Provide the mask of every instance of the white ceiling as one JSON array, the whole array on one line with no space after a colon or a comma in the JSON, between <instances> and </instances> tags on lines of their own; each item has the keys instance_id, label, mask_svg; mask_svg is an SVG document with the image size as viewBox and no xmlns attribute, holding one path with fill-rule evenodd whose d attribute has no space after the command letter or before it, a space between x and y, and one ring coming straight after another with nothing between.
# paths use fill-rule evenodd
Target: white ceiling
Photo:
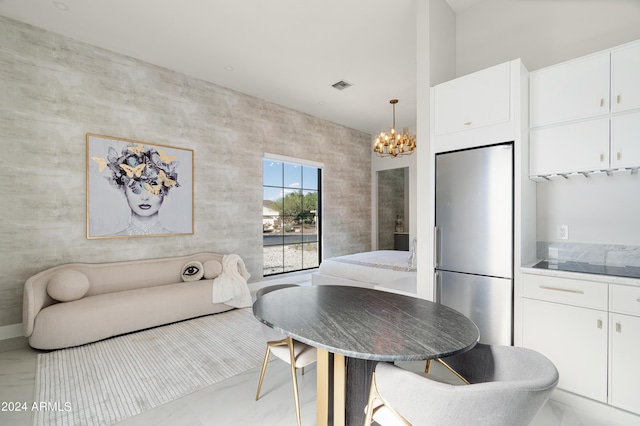
<instances>
[{"instance_id":1,"label":"white ceiling","mask_svg":"<svg viewBox=\"0 0 640 426\"><path fill-rule=\"evenodd\" d=\"M0 14L94 45L130 56L372 134L390 126L392 110L388 100L395 98L401 100L396 108L397 127L412 126L416 121L416 0L240 0L0 0ZM457 11L469 7L480 0L447 0ZM342 91L330 87L342 79L355 85Z\"/></svg>"}]
</instances>

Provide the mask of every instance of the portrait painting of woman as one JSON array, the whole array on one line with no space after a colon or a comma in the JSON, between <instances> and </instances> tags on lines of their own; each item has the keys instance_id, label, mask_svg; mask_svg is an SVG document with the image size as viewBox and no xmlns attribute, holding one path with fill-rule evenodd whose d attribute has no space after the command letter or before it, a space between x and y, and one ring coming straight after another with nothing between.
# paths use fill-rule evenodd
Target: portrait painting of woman
<instances>
[{"instance_id":1,"label":"portrait painting of woman","mask_svg":"<svg viewBox=\"0 0 640 426\"><path fill-rule=\"evenodd\" d=\"M193 234L193 150L177 148L131 140L91 134L87 134L87 238L150 236Z\"/></svg>"}]
</instances>

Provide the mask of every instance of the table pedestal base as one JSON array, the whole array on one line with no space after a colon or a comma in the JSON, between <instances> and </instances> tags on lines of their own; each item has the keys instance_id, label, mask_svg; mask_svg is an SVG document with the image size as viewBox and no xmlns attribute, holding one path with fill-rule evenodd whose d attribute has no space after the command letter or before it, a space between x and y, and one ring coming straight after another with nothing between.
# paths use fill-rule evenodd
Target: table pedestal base
<instances>
[{"instance_id":1,"label":"table pedestal base","mask_svg":"<svg viewBox=\"0 0 640 426\"><path fill-rule=\"evenodd\" d=\"M346 392L349 396L346 402L346 421L345 425L363 425L366 416L365 410L368 400L372 376L378 361L373 361L354 358L347 358L346 363L347 367Z\"/></svg>"}]
</instances>

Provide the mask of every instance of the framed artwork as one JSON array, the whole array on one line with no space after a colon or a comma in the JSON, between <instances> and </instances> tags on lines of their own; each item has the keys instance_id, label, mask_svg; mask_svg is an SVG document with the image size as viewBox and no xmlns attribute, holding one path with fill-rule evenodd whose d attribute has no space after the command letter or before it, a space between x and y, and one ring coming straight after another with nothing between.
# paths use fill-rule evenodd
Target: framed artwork
<instances>
[{"instance_id":1,"label":"framed artwork","mask_svg":"<svg viewBox=\"0 0 640 426\"><path fill-rule=\"evenodd\" d=\"M193 216L193 190L194 156L193 150L107 136L92 134L86 135L87 222L87 239L106 238L181 235L190 235L194 233Z\"/></svg>"}]
</instances>

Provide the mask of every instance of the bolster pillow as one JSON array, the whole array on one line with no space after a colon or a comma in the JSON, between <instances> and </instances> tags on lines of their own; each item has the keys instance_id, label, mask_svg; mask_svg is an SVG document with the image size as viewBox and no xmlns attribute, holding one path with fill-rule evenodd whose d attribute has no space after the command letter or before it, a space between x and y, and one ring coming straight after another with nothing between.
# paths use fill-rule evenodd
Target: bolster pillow
<instances>
[{"instance_id":1,"label":"bolster pillow","mask_svg":"<svg viewBox=\"0 0 640 426\"><path fill-rule=\"evenodd\" d=\"M190 261L185 264L182 268L181 273L182 280L186 282L197 281L201 279L204 275L204 268L201 262L197 261Z\"/></svg>"},{"instance_id":2,"label":"bolster pillow","mask_svg":"<svg viewBox=\"0 0 640 426\"><path fill-rule=\"evenodd\" d=\"M214 260L210 260L204 263L204 279L213 279L221 274L223 268L221 262Z\"/></svg>"},{"instance_id":3,"label":"bolster pillow","mask_svg":"<svg viewBox=\"0 0 640 426\"><path fill-rule=\"evenodd\" d=\"M57 271L49 280L47 284L47 292L52 298L61 302L67 302L80 299L88 292L90 285L89 280L85 274L76 270L69 269Z\"/></svg>"}]
</instances>

